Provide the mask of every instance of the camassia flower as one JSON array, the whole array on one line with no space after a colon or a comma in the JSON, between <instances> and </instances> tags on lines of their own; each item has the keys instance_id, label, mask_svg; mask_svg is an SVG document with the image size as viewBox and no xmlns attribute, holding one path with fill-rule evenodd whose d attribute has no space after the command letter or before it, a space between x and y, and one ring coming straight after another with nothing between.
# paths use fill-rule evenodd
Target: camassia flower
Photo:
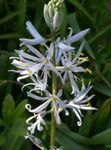
<instances>
[{"instance_id":1,"label":"camassia flower","mask_svg":"<svg viewBox=\"0 0 111 150\"><path fill-rule=\"evenodd\" d=\"M58 66L56 67L59 72L60 70L61 74L64 73L63 78L64 83L67 77L68 75L69 77L72 89L72 93L70 94L74 94L76 95L79 91L79 89L76 82L77 77L75 73L84 72L85 72L85 69L81 66L79 66L83 63L85 62L83 61L87 61L87 57L83 59L80 59L81 52L83 48L84 44L84 42L83 42L80 47L77 53L73 59L74 60L70 60L73 58L67 56L69 55L65 54L65 55L66 56L61 58L63 66Z\"/></svg>"},{"instance_id":2,"label":"camassia flower","mask_svg":"<svg viewBox=\"0 0 111 150\"><path fill-rule=\"evenodd\" d=\"M47 74L43 74L45 75L42 81L39 77L39 75L38 77L35 73L35 75L31 76L31 82L26 84L22 87L22 91L25 87L29 86L30 87L34 87L30 89L32 90L29 91L30 93L34 91L38 92L39 93L44 91L44 93L47 87Z\"/></svg>"},{"instance_id":3,"label":"camassia flower","mask_svg":"<svg viewBox=\"0 0 111 150\"><path fill-rule=\"evenodd\" d=\"M95 96L94 94L89 96L87 96L88 93L92 87L91 85L90 87L90 82L87 88L84 86L84 83L81 89L82 90L78 92L76 96L75 95L73 99L69 101L67 100L68 101L63 101L63 102L58 104L60 104L59 108L60 106L61 110L65 110L66 112L66 109L70 109L74 112L77 117L79 121L77 123L78 126L81 126L82 124L82 118L83 116L81 110L97 110L96 108L91 106L89 103L90 100Z\"/></svg>"},{"instance_id":4,"label":"camassia flower","mask_svg":"<svg viewBox=\"0 0 111 150\"><path fill-rule=\"evenodd\" d=\"M27 119L26 123L28 123L29 125L29 121L34 120L32 119L36 118L35 122L30 124L30 125L32 126L28 127L28 131L30 129L32 134L33 133L34 133L36 125L37 127L38 125L38 121L40 126L40 120L41 122L41 126L42 124L45 125L44 121L43 121L42 117L46 115L48 111L47 112L47 108L50 104L53 108L55 119L57 124L61 124L61 120L59 114L59 106L62 101L61 102L60 97L62 94L62 90L58 90L60 91L56 94L58 95L54 95L50 94L47 90L45 93L46 93L46 97L40 97L34 94L30 93L28 93L28 96L37 99L35 100L40 100L44 102L41 105L34 109L31 109L31 105L30 104L26 104L26 108L29 112L34 114L33 116L28 119ZM41 128L42 130L42 126L40 129L39 127L39 132ZM38 130L38 127L37 128Z\"/></svg>"},{"instance_id":5,"label":"camassia flower","mask_svg":"<svg viewBox=\"0 0 111 150\"><path fill-rule=\"evenodd\" d=\"M27 128L30 133L32 134L36 133L35 132L36 127L38 131L42 131L43 130L43 126L47 125L46 124L45 120L43 119L44 115L44 112L42 112L38 114L34 113L34 115L27 119L26 122L29 126L27 127L29 128ZM29 107L28 103L26 106L26 109L30 109L27 107ZM35 118L35 122L32 123L31 121L34 120Z\"/></svg>"},{"instance_id":6,"label":"camassia flower","mask_svg":"<svg viewBox=\"0 0 111 150\"><path fill-rule=\"evenodd\" d=\"M88 93L92 87L93 86L88 85L87 88L83 85L81 89L73 99L69 101L70 100L60 100L60 96L62 95L62 90L58 90L60 91L56 94L58 95L51 95L47 90L46 93L46 97L39 97L31 93L29 93L29 96L37 100L41 100L44 102L41 105L36 108L32 109L30 104L26 104L26 108L29 112L34 114L33 116L29 117L26 121L26 123L29 125L28 130L32 133L30 134L34 134L35 129L37 128L38 132L39 131L43 130L43 126L47 124L43 118L48 112L47 107L48 109L49 104L52 105L53 105L53 109L55 118L57 124L61 124L60 113L61 111L65 111L66 116L68 113L69 115L68 110L70 109L74 112L78 119L77 125L80 126L82 125L82 118L83 116L81 110L96 110L96 108L90 106L89 102L94 96L94 94L90 96L87 96ZM31 122L31 120L34 120L35 118L35 122Z\"/></svg>"},{"instance_id":7,"label":"camassia flower","mask_svg":"<svg viewBox=\"0 0 111 150\"><path fill-rule=\"evenodd\" d=\"M12 63L16 68L17 66L18 70L11 70L9 71L15 72L20 74L20 77L17 78L17 81L20 81L22 79L26 79L24 78L30 77L35 74L38 75L39 71L42 71L41 74L44 78L45 76L45 80L47 80L47 76L49 71L51 70L52 71L60 77L62 81L62 79L60 73L58 71L55 66L51 63L49 55L48 55L45 57L36 49L32 46L30 45L25 44L27 45L25 45L32 54L29 54L23 51L24 50L19 51L15 51L19 54L19 57L10 57L10 59L13 59Z\"/></svg>"},{"instance_id":8,"label":"camassia flower","mask_svg":"<svg viewBox=\"0 0 111 150\"><path fill-rule=\"evenodd\" d=\"M67 38L64 38L63 40L59 37L57 38L55 43L56 45L56 60L57 64L61 61L62 55L63 57L67 54L70 56L72 56L73 52L75 48L75 47L72 46L73 43L78 41L82 39L89 31L89 29L86 29L74 35L73 34L72 36L73 32L72 28L68 28L70 29L70 32Z\"/></svg>"}]
</instances>

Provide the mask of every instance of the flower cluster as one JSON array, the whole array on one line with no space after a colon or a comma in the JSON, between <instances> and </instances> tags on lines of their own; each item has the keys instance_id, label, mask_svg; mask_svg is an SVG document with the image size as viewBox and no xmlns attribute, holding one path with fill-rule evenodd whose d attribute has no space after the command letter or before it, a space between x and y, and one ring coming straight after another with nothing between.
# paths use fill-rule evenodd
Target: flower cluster
<instances>
[{"instance_id":1,"label":"flower cluster","mask_svg":"<svg viewBox=\"0 0 111 150\"><path fill-rule=\"evenodd\" d=\"M33 135L36 130L41 131L43 130L46 123L45 116L53 111L56 124L61 124L60 112L63 111L65 112L65 115L69 115L69 111L70 109L74 112L78 119L77 125L81 127L82 121L82 110L96 110L96 108L92 107L89 102L95 95L88 96L88 92L90 91L92 87L90 83L86 86L84 85L84 81L77 75L87 70L81 65L89 59L84 56L82 52L84 45L84 40L80 45L78 49L71 44L81 40L89 31L89 29L84 30L80 32L73 36L73 32L71 28L68 36L63 39L59 37L55 37L53 41L47 43L47 40L41 36L29 20L26 23L26 28L31 35L32 35L33 39L20 38L21 44L20 44L22 50L16 50L18 57L10 57L12 64L19 70L10 70L19 74L17 81L19 82L24 79L29 78L29 83L25 84L22 88L23 91L28 85L31 89L27 92L27 96L41 103L38 107L34 108L33 109L29 103L25 106L28 111L33 115L27 119L26 122L28 126L28 134ZM54 1L56 0L51 0L48 5L45 5L44 10L44 14L45 20L49 27L55 32L60 28L60 23L58 24L57 20L61 20L59 14L61 10L62 0ZM66 98L64 100L62 97L63 90L62 87L65 87L67 83L67 79L69 79L71 90L71 98L70 100ZM55 76L56 82L60 81L62 86L57 88L55 92L51 92L48 81L51 80L52 83L52 76ZM42 49L38 50L35 45L40 45L41 48L45 49L45 52L42 53ZM82 86L78 85L78 80L81 81ZM22 48L26 47L25 51Z\"/></svg>"}]
</instances>

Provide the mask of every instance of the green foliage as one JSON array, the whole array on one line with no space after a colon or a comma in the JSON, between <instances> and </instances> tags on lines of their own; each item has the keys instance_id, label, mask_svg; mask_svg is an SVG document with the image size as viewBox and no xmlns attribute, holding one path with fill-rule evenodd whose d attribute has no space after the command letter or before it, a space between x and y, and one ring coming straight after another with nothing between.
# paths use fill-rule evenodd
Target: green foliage
<instances>
[{"instance_id":1,"label":"green foliage","mask_svg":"<svg viewBox=\"0 0 111 150\"><path fill-rule=\"evenodd\" d=\"M74 33L76 33L83 29L90 28L90 31L84 40L85 40L85 44L84 53L89 56L89 61L86 66L92 70L92 74L87 74L88 79L84 76L86 83L90 78L94 86L91 92L96 94L93 99L92 104L99 109L95 112L88 111L88 112L84 114L83 122L82 126L78 128L76 124L76 120L74 115L70 114L70 116L66 118L62 117L64 124L57 127L57 132L56 143L58 147L62 146L64 150L91 150L95 149L100 150L110 150L111 148L111 98L110 100L111 94L111 23L110 25L111 17L111 4L110 0L65 0L64 9L64 18L61 29L59 34L63 37L68 35L68 31L67 27L72 26ZM21 84L15 81L15 75L7 71L13 67L10 64L9 56L14 55L14 49L18 49L19 42L18 37L29 37L25 30L25 22L30 19L43 36L50 39L49 31L48 27L44 24L43 13L42 15L44 3L48 3L48 0L6 0L0 0L0 100L1 104L0 106L1 110L0 115L0 150L22 150L26 149L28 150L32 150L30 142L24 139L24 135L26 135L26 127L25 122L27 115L24 107L28 100L23 100L25 96L21 90ZM42 137L44 145L47 145L49 140L49 124L47 128L42 135L37 134ZM70 91L69 86L65 91L67 96Z\"/></svg>"},{"instance_id":2,"label":"green foliage","mask_svg":"<svg viewBox=\"0 0 111 150\"><path fill-rule=\"evenodd\" d=\"M25 109L25 104L27 104L27 100L24 100L19 103L18 106L15 106L15 102L12 96L13 95L8 94L4 99L2 109L2 118L0 118L0 125L2 128L0 136L0 149L3 150L7 149L7 146L9 150L20 150L22 146L25 139L24 138L27 132L25 125L26 116Z\"/></svg>"}]
</instances>

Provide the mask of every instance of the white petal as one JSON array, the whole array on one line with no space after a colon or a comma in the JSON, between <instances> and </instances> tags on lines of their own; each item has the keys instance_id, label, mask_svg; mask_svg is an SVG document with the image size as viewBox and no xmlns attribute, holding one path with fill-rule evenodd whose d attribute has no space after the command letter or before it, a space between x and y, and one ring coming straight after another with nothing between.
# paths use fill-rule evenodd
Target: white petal
<instances>
[{"instance_id":1,"label":"white petal","mask_svg":"<svg viewBox=\"0 0 111 150\"><path fill-rule=\"evenodd\" d=\"M38 50L33 47L34 46L28 45L26 44L25 46L29 48L30 51L36 55L41 58L45 58Z\"/></svg>"},{"instance_id":2,"label":"white petal","mask_svg":"<svg viewBox=\"0 0 111 150\"><path fill-rule=\"evenodd\" d=\"M42 101L47 100L47 97L40 97L32 93L28 92L27 91L27 96L32 98L36 100L41 100Z\"/></svg>"},{"instance_id":3,"label":"white petal","mask_svg":"<svg viewBox=\"0 0 111 150\"><path fill-rule=\"evenodd\" d=\"M17 78L17 80L19 83L21 79L22 80L31 76L31 73L30 75L28 74L26 75L24 75Z\"/></svg>"},{"instance_id":4,"label":"white petal","mask_svg":"<svg viewBox=\"0 0 111 150\"><path fill-rule=\"evenodd\" d=\"M58 110L57 111L57 107L55 103L56 102L52 102L54 110L54 114L55 118L57 124L61 124L61 121Z\"/></svg>"},{"instance_id":5,"label":"white petal","mask_svg":"<svg viewBox=\"0 0 111 150\"><path fill-rule=\"evenodd\" d=\"M73 110L79 121L77 123L78 126L81 126L82 125L82 121L80 113L74 108L73 109Z\"/></svg>"},{"instance_id":6,"label":"white petal","mask_svg":"<svg viewBox=\"0 0 111 150\"><path fill-rule=\"evenodd\" d=\"M74 47L72 47L61 42L58 44L58 46L59 48L65 51L72 50L74 50Z\"/></svg>"},{"instance_id":7,"label":"white petal","mask_svg":"<svg viewBox=\"0 0 111 150\"><path fill-rule=\"evenodd\" d=\"M30 112L37 113L38 113L47 108L47 107L50 103L50 100L48 100L36 108L32 110L30 110Z\"/></svg>"}]
</instances>

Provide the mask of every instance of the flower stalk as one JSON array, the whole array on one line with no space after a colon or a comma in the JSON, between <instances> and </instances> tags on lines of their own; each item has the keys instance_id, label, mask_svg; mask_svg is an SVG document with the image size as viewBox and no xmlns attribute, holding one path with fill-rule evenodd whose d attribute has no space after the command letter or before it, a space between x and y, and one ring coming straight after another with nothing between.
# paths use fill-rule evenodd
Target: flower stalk
<instances>
[{"instance_id":1,"label":"flower stalk","mask_svg":"<svg viewBox=\"0 0 111 150\"><path fill-rule=\"evenodd\" d=\"M16 81L20 82L28 77L30 82L25 84L22 88L23 91L25 87L29 87L27 92L27 96L37 101L41 104L34 109L30 104L26 104L25 108L32 114L26 121L27 126L28 124L27 130L28 130L26 138L28 138L37 146L42 149L44 149L44 145L42 145L42 141L35 137L35 132L39 132L43 131L48 121L45 118L47 114L51 113L50 127L51 125L50 138L50 143L48 149L52 150L56 145L55 139L56 137L56 125L62 124L60 111L64 111L66 115L70 115L69 108L75 114L78 119L77 123L78 127L82 125L82 116L83 118L82 110L96 110L96 108L89 105L89 101L94 97L94 94L89 96L88 94L92 87L90 83L86 86L79 74L84 73L87 71L82 65L89 58L83 56L82 51L84 47L84 42L80 45L78 49L72 46L72 43L76 42L82 39L89 31L89 29L84 30L80 32L73 36L73 31L70 27L69 35L65 38L58 37L57 34L60 28L62 22L63 16L62 8L63 4L63 0L50 0L48 4L45 4L44 9L44 18L51 32L51 39L52 39L50 43L40 35L38 31L35 28L30 21L26 21L26 28L31 35L32 35L32 39L20 38L22 50L16 50L18 57L10 57L11 60L13 60L12 63L18 70L9 70L19 74ZM71 92L71 99L67 98L63 99L62 95L64 87L67 85L67 79L69 79L70 86ZM62 84L63 89L57 87L57 80ZM52 85L48 82L49 76L49 72L51 73L51 77ZM40 45L40 51L36 49L36 45ZM42 53L42 48L45 49L45 53ZM25 46L27 49L23 50ZM79 86L77 85L79 80Z\"/></svg>"},{"instance_id":2,"label":"flower stalk","mask_svg":"<svg viewBox=\"0 0 111 150\"><path fill-rule=\"evenodd\" d=\"M51 118L51 126L50 141L50 148L52 148L55 144L56 130L56 123L54 115L54 106L52 101L52 105ZM56 95L57 83L57 75L56 77L55 73L52 72L52 95ZM55 54L55 43L54 45L55 41L55 35L53 31L51 31L53 46L53 58L52 59L54 67L56 65Z\"/></svg>"}]
</instances>

